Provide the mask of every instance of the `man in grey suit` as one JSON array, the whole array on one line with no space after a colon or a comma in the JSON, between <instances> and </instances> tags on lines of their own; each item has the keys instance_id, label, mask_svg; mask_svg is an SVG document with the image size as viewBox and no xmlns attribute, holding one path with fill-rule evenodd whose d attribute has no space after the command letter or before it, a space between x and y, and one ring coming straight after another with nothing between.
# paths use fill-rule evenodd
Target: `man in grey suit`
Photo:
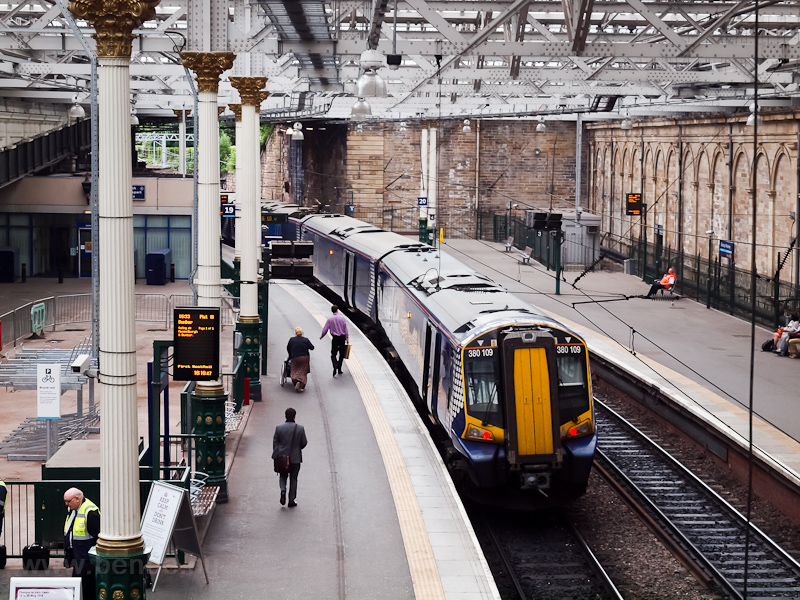
<instances>
[{"instance_id":1,"label":"man in grey suit","mask_svg":"<svg viewBox=\"0 0 800 600\"><path fill-rule=\"evenodd\" d=\"M279 477L280 491L280 504L284 505L286 501L286 492L287 476L289 480L289 500L288 507L297 507L296 498L297 480L302 460L302 449L306 447L307 441L304 427L295 423L296 412L295 408L287 408L285 412L286 423L276 426L273 438L273 451L272 456L273 460L280 455L290 455L290 470L288 474L282 472Z\"/></svg>"}]
</instances>

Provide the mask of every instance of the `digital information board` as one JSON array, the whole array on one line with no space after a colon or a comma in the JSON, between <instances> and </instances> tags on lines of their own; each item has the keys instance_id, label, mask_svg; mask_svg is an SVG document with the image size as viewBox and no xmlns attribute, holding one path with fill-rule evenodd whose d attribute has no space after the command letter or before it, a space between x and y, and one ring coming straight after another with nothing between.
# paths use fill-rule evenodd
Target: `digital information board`
<instances>
[{"instance_id":1,"label":"digital information board","mask_svg":"<svg viewBox=\"0 0 800 600\"><path fill-rule=\"evenodd\" d=\"M641 193L630 193L625 197L627 198L626 205L626 215L630 215L637 216L641 215L642 205L642 197Z\"/></svg>"},{"instance_id":2,"label":"digital information board","mask_svg":"<svg viewBox=\"0 0 800 600\"><path fill-rule=\"evenodd\" d=\"M174 312L174 351L173 380L178 381L212 381L219 378L220 322L220 308L187 307L185 308L176 308Z\"/></svg>"},{"instance_id":3,"label":"digital information board","mask_svg":"<svg viewBox=\"0 0 800 600\"><path fill-rule=\"evenodd\" d=\"M262 224L281 224L288 223L288 215L285 213L262 213L261 218Z\"/></svg>"}]
</instances>

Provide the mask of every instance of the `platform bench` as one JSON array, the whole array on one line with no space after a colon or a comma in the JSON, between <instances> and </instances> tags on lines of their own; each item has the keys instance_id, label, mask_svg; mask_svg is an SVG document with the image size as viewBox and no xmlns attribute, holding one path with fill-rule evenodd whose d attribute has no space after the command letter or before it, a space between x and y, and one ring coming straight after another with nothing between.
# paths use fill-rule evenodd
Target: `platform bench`
<instances>
[{"instance_id":1,"label":"platform bench","mask_svg":"<svg viewBox=\"0 0 800 600\"><path fill-rule=\"evenodd\" d=\"M513 248L513 243L514 239L512 235L504 242L505 246L505 251L508 252Z\"/></svg>"},{"instance_id":2,"label":"platform bench","mask_svg":"<svg viewBox=\"0 0 800 600\"><path fill-rule=\"evenodd\" d=\"M526 247L520 254L521 258L521 263L524 264L529 264L529 261L531 257L532 250L530 247Z\"/></svg>"}]
</instances>

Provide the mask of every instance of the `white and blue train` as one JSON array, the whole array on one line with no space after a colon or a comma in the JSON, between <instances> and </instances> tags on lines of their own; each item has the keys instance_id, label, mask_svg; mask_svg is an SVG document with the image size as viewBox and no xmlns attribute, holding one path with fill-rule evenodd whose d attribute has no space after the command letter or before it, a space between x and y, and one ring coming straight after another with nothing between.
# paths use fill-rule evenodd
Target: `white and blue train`
<instances>
[{"instance_id":1,"label":"white and blue train","mask_svg":"<svg viewBox=\"0 0 800 600\"><path fill-rule=\"evenodd\" d=\"M595 452L596 434L587 349L581 337L489 279L438 249L343 215L303 214L301 209L275 205L264 210L290 213L280 232L282 238L314 242L314 277L338 297L341 304L361 313L382 331L410 375L412 390L445 441L444 459L455 480L468 496L480 502L519 508L538 508L560 504L584 494Z\"/></svg>"}]
</instances>

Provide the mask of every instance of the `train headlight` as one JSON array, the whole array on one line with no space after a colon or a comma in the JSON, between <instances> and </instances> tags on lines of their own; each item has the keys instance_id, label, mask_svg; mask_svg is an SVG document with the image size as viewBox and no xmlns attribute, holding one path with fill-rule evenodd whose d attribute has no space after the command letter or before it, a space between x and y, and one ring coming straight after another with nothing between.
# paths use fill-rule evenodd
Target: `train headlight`
<instances>
[{"instance_id":1,"label":"train headlight","mask_svg":"<svg viewBox=\"0 0 800 600\"><path fill-rule=\"evenodd\" d=\"M593 430L591 421L587 420L579 424L566 428L562 428L562 438L565 439L579 437L590 434Z\"/></svg>"},{"instance_id":2,"label":"train headlight","mask_svg":"<svg viewBox=\"0 0 800 600\"><path fill-rule=\"evenodd\" d=\"M494 436L491 431L474 426L469 426L465 437L468 439L478 441L494 441Z\"/></svg>"}]
</instances>

